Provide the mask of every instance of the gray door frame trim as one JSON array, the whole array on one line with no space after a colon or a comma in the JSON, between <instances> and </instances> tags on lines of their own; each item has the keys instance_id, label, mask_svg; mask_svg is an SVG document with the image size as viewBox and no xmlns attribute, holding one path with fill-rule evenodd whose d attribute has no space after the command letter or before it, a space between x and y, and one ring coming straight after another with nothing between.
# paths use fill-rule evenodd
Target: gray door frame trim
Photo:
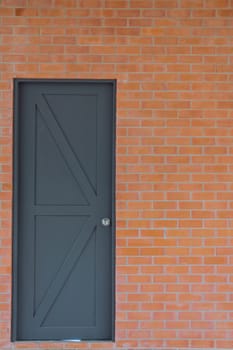
<instances>
[{"instance_id":1,"label":"gray door frame trim","mask_svg":"<svg viewBox=\"0 0 233 350\"><path fill-rule=\"evenodd\" d=\"M13 158L13 189L12 212L12 291L11 326L11 342L19 341L17 338L17 325L18 316L17 312L18 304L18 238L18 224L19 220L18 216L19 200L19 165L20 163L19 158L20 154L19 149L20 135L19 106L20 102L19 99L20 83L64 83L77 84L75 83L101 84L105 83L112 84L113 92L113 106L112 115L113 119L112 138L112 219L112 298L112 341L115 341L115 301L116 297L115 286L116 285L115 278L116 269L115 265L116 257L116 232L115 208L116 168L116 154L115 156L116 148L116 97L117 79L39 79L15 78L13 81Z\"/></svg>"}]
</instances>

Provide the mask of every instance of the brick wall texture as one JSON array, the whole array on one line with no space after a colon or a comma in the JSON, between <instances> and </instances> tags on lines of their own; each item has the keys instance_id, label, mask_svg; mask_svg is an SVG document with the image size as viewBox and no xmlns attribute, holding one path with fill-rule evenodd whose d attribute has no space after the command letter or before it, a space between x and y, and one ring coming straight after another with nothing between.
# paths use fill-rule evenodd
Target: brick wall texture
<instances>
[{"instance_id":1,"label":"brick wall texture","mask_svg":"<svg viewBox=\"0 0 233 350\"><path fill-rule=\"evenodd\" d=\"M233 0L0 0L0 263L0 349L130 349L233 348L233 88ZM12 121L13 77L42 78L70 78L117 79L117 169L116 174L117 194L116 263L116 342L110 343L97 342L80 344L47 342L10 343L11 310L11 275Z\"/></svg>"}]
</instances>

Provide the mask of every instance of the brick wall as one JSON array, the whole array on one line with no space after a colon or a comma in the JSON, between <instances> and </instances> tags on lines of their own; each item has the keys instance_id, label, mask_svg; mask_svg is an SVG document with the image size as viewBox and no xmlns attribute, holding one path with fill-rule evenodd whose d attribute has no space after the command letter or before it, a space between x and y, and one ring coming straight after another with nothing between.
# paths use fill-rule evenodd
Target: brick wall
<instances>
[{"instance_id":1,"label":"brick wall","mask_svg":"<svg viewBox=\"0 0 233 350\"><path fill-rule=\"evenodd\" d=\"M233 348L233 106L233 0L1 0L0 7L0 226L0 349L104 349ZM11 261L12 91L14 77L49 78L102 78L117 79L117 212L116 343L82 343L78 344L52 343L10 343L11 301Z\"/></svg>"}]
</instances>

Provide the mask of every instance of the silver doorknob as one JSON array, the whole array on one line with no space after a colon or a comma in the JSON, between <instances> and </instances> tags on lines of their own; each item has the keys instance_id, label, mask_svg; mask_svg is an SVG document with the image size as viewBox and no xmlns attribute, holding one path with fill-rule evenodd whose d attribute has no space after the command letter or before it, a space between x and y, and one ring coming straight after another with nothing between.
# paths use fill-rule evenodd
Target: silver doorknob
<instances>
[{"instance_id":1,"label":"silver doorknob","mask_svg":"<svg viewBox=\"0 0 233 350\"><path fill-rule=\"evenodd\" d=\"M110 226L111 222L110 218L102 218L101 221L102 226Z\"/></svg>"}]
</instances>

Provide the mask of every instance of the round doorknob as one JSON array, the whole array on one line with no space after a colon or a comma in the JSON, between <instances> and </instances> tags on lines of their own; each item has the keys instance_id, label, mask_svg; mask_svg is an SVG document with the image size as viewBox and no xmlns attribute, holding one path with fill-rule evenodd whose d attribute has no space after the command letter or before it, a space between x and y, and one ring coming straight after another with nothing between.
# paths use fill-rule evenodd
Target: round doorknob
<instances>
[{"instance_id":1,"label":"round doorknob","mask_svg":"<svg viewBox=\"0 0 233 350\"><path fill-rule=\"evenodd\" d=\"M101 221L102 226L110 226L111 222L110 218L102 218Z\"/></svg>"}]
</instances>

